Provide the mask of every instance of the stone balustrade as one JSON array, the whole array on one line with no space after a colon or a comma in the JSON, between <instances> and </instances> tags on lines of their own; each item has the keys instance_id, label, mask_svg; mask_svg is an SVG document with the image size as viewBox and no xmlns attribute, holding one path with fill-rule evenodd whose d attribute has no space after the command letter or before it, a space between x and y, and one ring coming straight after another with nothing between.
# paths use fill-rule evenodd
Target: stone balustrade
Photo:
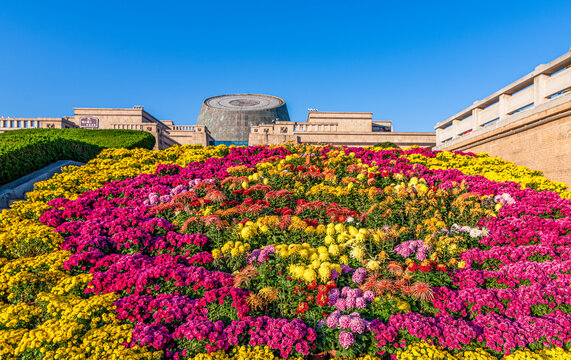
<instances>
[{"instance_id":1,"label":"stone balustrade","mask_svg":"<svg viewBox=\"0 0 571 360\"><path fill-rule=\"evenodd\" d=\"M112 129L119 129L134 130L145 131L144 127L146 126L142 124L137 124L119 123L120 124L114 123L116 124L111 124Z\"/></svg>"},{"instance_id":2,"label":"stone balustrade","mask_svg":"<svg viewBox=\"0 0 571 360\"><path fill-rule=\"evenodd\" d=\"M187 125L172 125L174 126L170 126L170 130L175 131L202 131L203 126Z\"/></svg>"},{"instance_id":3,"label":"stone balustrade","mask_svg":"<svg viewBox=\"0 0 571 360\"><path fill-rule=\"evenodd\" d=\"M0 117L0 132L5 132L5 131L22 129L43 128L73 128L78 126L73 123L66 118L52 118L48 117L34 118L20 118Z\"/></svg>"},{"instance_id":4,"label":"stone balustrade","mask_svg":"<svg viewBox=\"0 0 571 360\"><path fill-rule=\"evenodd\" d=\"M441 149L454 143L465 140L473 136L480 135L488 131L507 124L522 117L527 116L552 105L556 106L563 102L568 101L571 93L567 92L571 87L571 51L549 63L537 66L534 71L482 100L474 102L474 104L442 122L437 123L435 127L436 133L436 149Z\"/></svg>"},{"instance_id":5,"label":"stone balustrade","mask_svg":"<svg viewBox=\"0 0 571 360\"><path fill-rule=\"evenodd\" d=\"M295 123L294 130L294 132L337 132L338 130L338 126L336 123L326 124L315 124L299 123Z\"/></svg>"},{"instance_id":6,"label":"stone balustrade","mask_svg":"<svg viewBox=\"0 0 571 360\"><path fill-rule=\"evenodd\" d=\"M5 130L19 129L32 128L41 128L41 121L37 120L16 120L8 118L0 118L0 129Z\"/></svg>"}]
</instances>

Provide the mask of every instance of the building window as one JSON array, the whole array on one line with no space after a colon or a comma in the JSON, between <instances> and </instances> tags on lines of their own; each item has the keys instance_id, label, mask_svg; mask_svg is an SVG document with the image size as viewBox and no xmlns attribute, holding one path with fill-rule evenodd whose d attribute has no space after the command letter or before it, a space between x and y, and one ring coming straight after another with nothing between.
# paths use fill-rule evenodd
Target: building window
<instances>
[{"instance_id":1,"label":"building window","mask_svg":"<svg viewBox=\"0 0 571 360\"><path fill-rule=\"evenodd\" d=\"M280 129L280 133L287 133L287 127L281 127Z\"/></svg>"},{"instance_id":2,"label":"building window","mask_svg":"<svg viewBox=\"0 0 571 360\"><path fill-rule=\"evenodd\" d=\"M375 132L390 132L390 127L376 124L373 124L372 127L372 131Z\"/></svg>"}]
</instances>

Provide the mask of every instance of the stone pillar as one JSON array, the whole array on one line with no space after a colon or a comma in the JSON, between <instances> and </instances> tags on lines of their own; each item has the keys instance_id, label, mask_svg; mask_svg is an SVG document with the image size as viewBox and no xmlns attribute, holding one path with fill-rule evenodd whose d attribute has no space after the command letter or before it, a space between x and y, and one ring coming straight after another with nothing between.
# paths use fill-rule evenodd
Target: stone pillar
<instances>
[{"instance_id":1,"label":"stone pillar","mask_svg":"<svg viewBox=\"0 0 571 360\"><path fill-rule=\"evenodd\" d=\"M536 106L546 101L546 84L547 80L550 76L545 74L541 74L534 77L534 106Z\"/></svg>"},{"instance_id":2,"label":"stone pillar","mask_svg":"<svg viewBox=\"0 0 571 360\"><path fill-rule=\"evenodd\" d=\"M503 120L508 114L507 111L509 99L510 99L511 95L507 94L503 94L499 96L499 120Z\"/></svg>"},{"instance_id":3,"label":"stone pillar","mask_svg":"<svg viewBox=\"0 0 571 360\"><path fill-rule=\"evenodd\" d=\"M472 116L474 124L473 129L475 130L483 126L482 122L481 124L480 113L483 110L480 108L474 108L472 111Z\"/></svg>"},{"instance_id":4,"label":"stone pillar","mask_svg":"<svg viewBox=\"0 0 571 360\"><path fill-rule=\"evenodd\" d=\"M452 125L451 127L453 131L454 136L452 137L455 138L459 135L458 130L459 125L460 121L461 120L455 119L452 121Z\"/></svg>"}]
</instances>

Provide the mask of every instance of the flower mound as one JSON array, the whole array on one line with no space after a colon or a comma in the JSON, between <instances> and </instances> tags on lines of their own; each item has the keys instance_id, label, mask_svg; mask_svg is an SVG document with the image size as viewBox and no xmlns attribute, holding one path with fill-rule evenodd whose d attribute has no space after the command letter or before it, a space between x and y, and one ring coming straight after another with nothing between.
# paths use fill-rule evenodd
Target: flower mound
<instances>
[{"instance_id":1,"label":"flower mound","mask_svg":"<svg viewBox=\"0 0 571 360\"><path fill-rule=\"evenodd\" d=\"M83 167L74 167L37 186L25 202L18 202L0 215L0 357L8 359L227 359L304 357L328 352L353 358L432 358L469 359L570 358L571 337L571 201L565 187L533 172L516 172L514 164L487 162L488 157L471 154L431 152L423 149L390 150L299 146L230 148L174 147L164 151L109 149ZM486 168L487 178L473 174L472 167ZM446 167L455 163L462 171Z\"/></svg>"}]
</instances>

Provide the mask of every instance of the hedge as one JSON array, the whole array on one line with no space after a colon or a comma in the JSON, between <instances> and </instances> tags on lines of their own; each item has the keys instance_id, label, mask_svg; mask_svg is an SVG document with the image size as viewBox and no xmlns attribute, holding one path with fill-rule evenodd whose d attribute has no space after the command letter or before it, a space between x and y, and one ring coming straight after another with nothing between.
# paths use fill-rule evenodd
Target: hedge
<instances>
[{"instance_id":1,"label":"hedge","mask_svg":"<svg viewBox=\"0 0 571 360\"><path fill-rule=\"evenodd\" d=\"M99 130L77 129L23 129L10 131L0 134L0 185L8 183L59 160L72 160L82 162L87 162L95 157L105 148L125 148L129 149L138 148L153 149L156 140L153 135L147 132L132 130Z\"/></svg>"},{"instance_id":2,"label":"hedge","mask_svg":"<svg viewBox=\"0 0 571 360\"><path fill-rule=\"evenodd\" d=\"M383 142L375 144L374 147L386 148L387 149L394 148L399 149L400 147L392 142L385 141L387 142Z\"/></svg>"}]
</instances>

